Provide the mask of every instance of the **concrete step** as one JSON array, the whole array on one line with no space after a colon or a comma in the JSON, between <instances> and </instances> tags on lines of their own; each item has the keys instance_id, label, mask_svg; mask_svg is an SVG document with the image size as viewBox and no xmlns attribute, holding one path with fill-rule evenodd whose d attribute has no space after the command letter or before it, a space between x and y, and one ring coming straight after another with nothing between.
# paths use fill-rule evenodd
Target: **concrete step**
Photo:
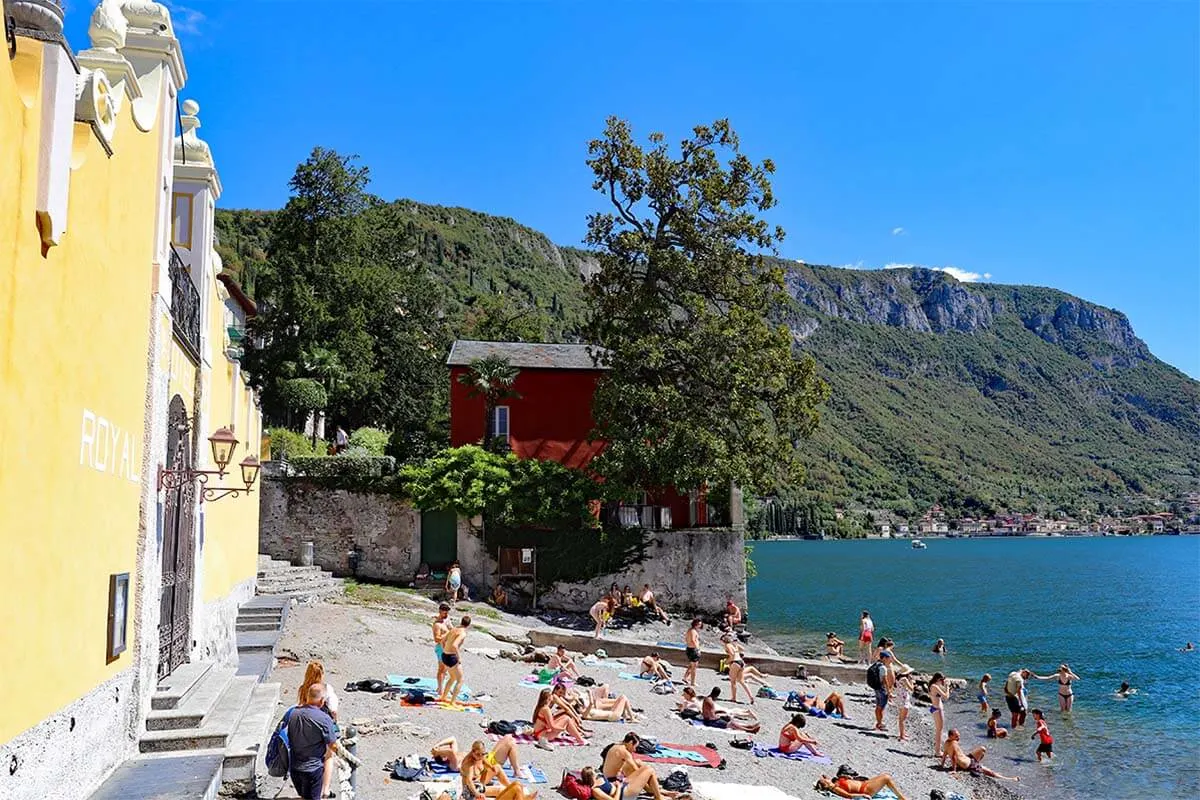
<instances>
[{"instance_id":1,"label":"concrete step","mask_svg":"<svg viewBox=\"0 0 1200 800\"><path fill-rule=\"evenodd\" d=\"M207 716L228 687L235 673L235 668L216 667L209 670L184 701L172 709L151 710L146 720L146 727L148 731L191 729L199 728Z\"/></svg>"},{"instance_id":2,"label":"concrete step","mask_svg":"<svg viewBox=\"0 0 1200 800\"><path fill-rule=\"evenodd\" d=\"M223 755L219 750L183 754L173 753L160 756L151 755L130 759L121 764L91 796L91 800L215 800L219 792Z\"/></svg>"},{"instance_id":3,"label":"concrete step","mask_svg":"<svg viewBox=\"0 0 1200 800\"><path fill-rule=\"evenodd\" d=\"M145 753L190 750L225 749L241 720L257 682L254 676L235 676L230 682L214 706L205 717L202 725L196 728L148 731L139 742L139 751Z\"/></svg>"},{"instance_id":4,"label":"concrete step","mask_svg":"<svg viewBox=\"0 0 1200 800\"><path fill-rule=\"evenodd\" d=\"M328 589L339 589L344 586L344 582L341 578L325 577L319 578L290 579L274 581L259 581L257 591L261 594L283 594L318 591Z\"/></svg>"},{"instance_id":5,"label":"concrete step","mask_svg":"<svg viewBox=\"0 0 1200 800\"><path fill-rule=\"evenodd\" d=\"M269 623L278 624L282 623L283 615L281 611L250 612L240 611L236 622L255 623Z\"/></svg>"},{"instance_id":6,"label":"concrete step","mask_svg":"<svg viewBox=\"0 0 1200 800\"><path fill-rule=\"evenodd\" d=\"M286 564L264 567L260 566L257 573L259 578L286 575L305 575L318 574L324 572L320 566L294 566Z\"/></svg>"},{"instance_id":7,"label":"concrete step","mask_svg":"<svg viewBox=\"0 0 1200 800\"><path fill-rule=\"evenodd\" d=\"M244 620L239 618L236 623L236 631L278 631L281 626L281 620L277 618L273 620L258 621L254 620Z\"/></svg>"},{"instance_id":8,"label":"concrete step","mask_svg":"<svg viewBox=\"0 0 1200 800\"><path fill-rule=\"evenodd\" d=\"M182 664L169 676L160 681L152 697L151 709L172 709L184 702L212 667L210 662Z\"/></svg>"},{"instance_id":9,"label":"concrete step","mask_svg":"<svg viewBox=\"0 0 1200 800\"><path fill-rule=\"evenodd\" d=\"M265 683L255 686L244 714L225 750L221 782L223 792L227 794L245 794L255 787L256 769L259 754L264 751L276 720L276 710L281 688L279 683Z\"/></svg>"},{"instance_id":10,"label":"concrete step","mask_svg":"<svg viewBox=\"0 0 1200 800\"><path fill-rule=\"evenodd\" d=\"M245 631L236 633L236 641L239 654L250 652L272 652L279 637L277 631Z\"/></svg>"}]
</instances>

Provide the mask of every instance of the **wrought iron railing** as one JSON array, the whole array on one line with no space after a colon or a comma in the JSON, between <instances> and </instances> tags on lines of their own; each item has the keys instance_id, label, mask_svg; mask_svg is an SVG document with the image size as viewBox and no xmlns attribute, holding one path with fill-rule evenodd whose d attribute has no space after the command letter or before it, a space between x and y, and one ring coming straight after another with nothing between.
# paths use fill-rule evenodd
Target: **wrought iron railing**
<instances>
[{"instance_id":1,"label":"wrought iron railing","mask_svg":"<svg viewBox=\"0 0 1200 800\"><path fill-rule=\"evenodd\" d=\"M195 359L199 360L201 332L200 312L201 308L199 293L189 274L188 269L173 246L170 250L169 265L169 275L172 287L171 312L174 333Z\"/></svg>"}]
</instances>

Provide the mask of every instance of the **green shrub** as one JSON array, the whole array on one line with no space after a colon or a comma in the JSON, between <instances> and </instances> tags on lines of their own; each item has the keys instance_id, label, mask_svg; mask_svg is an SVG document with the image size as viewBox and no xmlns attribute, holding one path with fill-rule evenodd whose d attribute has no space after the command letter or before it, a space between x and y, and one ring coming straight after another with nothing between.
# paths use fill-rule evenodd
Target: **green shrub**
<instances>
[{"instance_id":1,"label":"green shrub","mask_svg":"<svg viewBox=\"0 0 1200 800\"><path fill-rule=\"evenodd\" d=\"M312 457L320 454L314 452L309 438L303 434L281 427L277 427L269 429L271 459L277 461L285 460L290 461L296 458Z\"/></svg>"},{"instance_id":2,"label":"green shrub","mask_svg":"<svg viewBox=\"0 0 1200 800\"><path fill-rule=\"evenodd\" d=\"M341 455L336 457L309 456L289 459L293 476L311 478L353 481L369 478L381 478L395 472L395 459L388 456L371 456L361 457L349 455Z\"/></svg>"},{"instance_id":3,"label":"green shrub","mask_svg":"<svg viewBox=\"0 0 1200 800\"><path fill-rule=\"evenodd\" d=\"M326 390L318 381L307 378L295 378L280 382L279 396L281 401L287 409L302 414L325 407L328 402Z\"/></svg>"},{"instance_id":4,"label":"green shrub","mask_svg":"<svg viewBox=\"0 0 1200 800\"><path fill-rule=\"evenodd\" d=\"M354 430L349 437L349 444L351 448L361 448L371 455L376 456L384 456L389 443L390 437L388 432L373 427L363 427Z\"/></svg>"}]
</instances>

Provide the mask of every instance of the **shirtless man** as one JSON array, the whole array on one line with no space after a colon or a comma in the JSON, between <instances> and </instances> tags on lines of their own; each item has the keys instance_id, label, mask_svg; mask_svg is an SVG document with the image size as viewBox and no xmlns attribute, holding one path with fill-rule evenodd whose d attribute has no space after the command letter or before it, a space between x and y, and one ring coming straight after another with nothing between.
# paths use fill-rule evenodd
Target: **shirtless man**
<instances>
[{"instance_id":1,"label":"shirtless man","mask_svg":"<svg viewBox=\"0 0 1200 800\"><path fill-rule=\"evenodd\" d=\"M685 636L685 651L688 664L683 676L683 683L695 686L697 668L701 658L700 643L700 631L704 625L701 619L694 618Z\"/></svg>"},{"instance_id":2,"label":"shirtless man","mask_svg":"<svg viewBox=\"0 0 1200 800\"><path fill-rule=\"evenodd\" d=\"M725 614L725 625L732 629L736 626L742 624L743 616L739 607L734 603L731 595L727 595L726 609Z\"/></svg>"},{"instance_id":3,"label":"shirtless man","mask_svg":"<svg viewBox=\"0 0 1200 800\"><path fill-rule=\"evenodd\" d=\"M578 679L579 673L573 659L569 657L563 645L558 645L554 654L549 657L547 668L561 673L574 679Z\"/></svg>"},{"instance_id":4,"label":"shirtless man","mask_svg":"<svg viewBox=\"0 0 1200 800\"><path fill-rule=\"evenodd\" d=\"M605 782L598 787L608 795L619 798L636 798L647 789L655 800L663 800L664 796L657 777L652 767L638 761L634 755L640 739L636 733L627 733L621 743L611 746L604 758L601 774ZM617 787L617 780L623 777L624 787Z\"/></svg>"},{"instance_id":5,"label":"shirtless man","mask_svg":"<svg viewBox=\"0 0 1200 800\"><path fill-rule=\"evenodd\" d=\"M655 596L649 584L644 584L640 597L642 604L649 610L657 614L663 622L669 623L669 617L665 611L657 604Z\"/></svg>"},{"instance_id":6,"label":"shirtless man","mask_svg":"<svg viewBox=\"0 0 1200 800\"><path fill-rule=\"evenodd\" d=\"M826 644L827 650L827 657L833 660L841 660L844 648L844 641L837 637L834 632L828 632Z\"/></svg>"},{"instance_id":7,"label":"shirtless man","mask_svg":"<svg viewBox=\"0 0 1200 800\"><path fill-rule=\"evenodd\" d=\"M439 695L439 700L446 701L452 701L456 700L462 685L464 676L461 660L461 649L464 643L471 621L470 616L463 616L459 627L453 628L447 633L442 642L443 652L441 659L447 670L446 680L442 691Z\"/></svg>"},{"instance_id":8,"label":"shirtless man","mask_svg":"<svg viewBox=\"0 0 1200 800\"><path fill-rule=\"evenodd\" d=\"M439 605L439 611L432 624L432 633L434 644L435 657L437 664L437 692L440 697L442 691L447 669L442 659L443 651L443 642L450 629L448 618L451 606L444 602Z\"/></svg>"},{"instance_id":9,"label":"shirtless man","mask_svg":"<svg viewBox=\"0 0 1200 800\"><path fill-rule=\"evenodd\" d=\"M739 709L737 715L717 704L716 700L720 695L720 687L714 687L709 694L702 698L701 705L700 719L706 726L720 728L730 728L751 733L758 733L760 729L759 720L752 710L746 709Z\"/></svg>"},{"instance_id":10,"label":"shirtless man","mask_svg":"<svg viewBox=\"0 0 1200 800\"><path fill-rule=\"evenodd\" d=\"M640 664L640 674L644 677L649 677L655 680L669 680L670 676L667 670L666 662L662 661L657 651L656 651L643 658Z\"/></svg>"},{"instance_id":11,"label":"shirtless man","mask_svg":"<svg viewBox=\"0 0 1200 800\"><path fill-rule=\"evenodd\" d=\"M944 767L948 758L951 762L953 773L963 769L977 776L981 775L1001 780L1017 782L1020 778L1004 776L985 766L981 763L988 749L981 745L968 753L964 752L961 746L959 732L955 729L949 729L940 759L940 766Z\"/></svg>"}]
</instances>

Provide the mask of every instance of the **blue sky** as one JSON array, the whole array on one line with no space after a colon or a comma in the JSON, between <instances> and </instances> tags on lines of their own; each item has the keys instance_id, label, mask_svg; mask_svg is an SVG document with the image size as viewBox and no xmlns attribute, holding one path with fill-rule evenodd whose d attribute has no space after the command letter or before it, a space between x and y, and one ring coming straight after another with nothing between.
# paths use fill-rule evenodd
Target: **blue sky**
<instances>
[{"instance_id":1,"label":"blue sky","mask_svg":"<svg viewBox=\"0 0 1200 800\"><path fill-rule=\"evenodd\" d=\"M1193 2L788 3L644 2L256 2L252 0L192 0L173 6L190 76L183 95L201 103L202 133L214 148L225 187L222 207L276 208L286 200L286 180L315 144L358 154L373 173L373 192L507 215L548 234L556 243L579 245L588 213L601 207L583 158L610 113L628 118L641 134L660 129L677 140L695 123L730 117L749 156L775 159L778 206L770 217L789 232L780 254L814 263L876 267L892 264L947 266L1002 282L1053 286L1125 312L1156 355L1200 378L1200 6ZM75 46L84 47L91 3L76 2L67 17Z\"/></svg>"}]
</instances>

